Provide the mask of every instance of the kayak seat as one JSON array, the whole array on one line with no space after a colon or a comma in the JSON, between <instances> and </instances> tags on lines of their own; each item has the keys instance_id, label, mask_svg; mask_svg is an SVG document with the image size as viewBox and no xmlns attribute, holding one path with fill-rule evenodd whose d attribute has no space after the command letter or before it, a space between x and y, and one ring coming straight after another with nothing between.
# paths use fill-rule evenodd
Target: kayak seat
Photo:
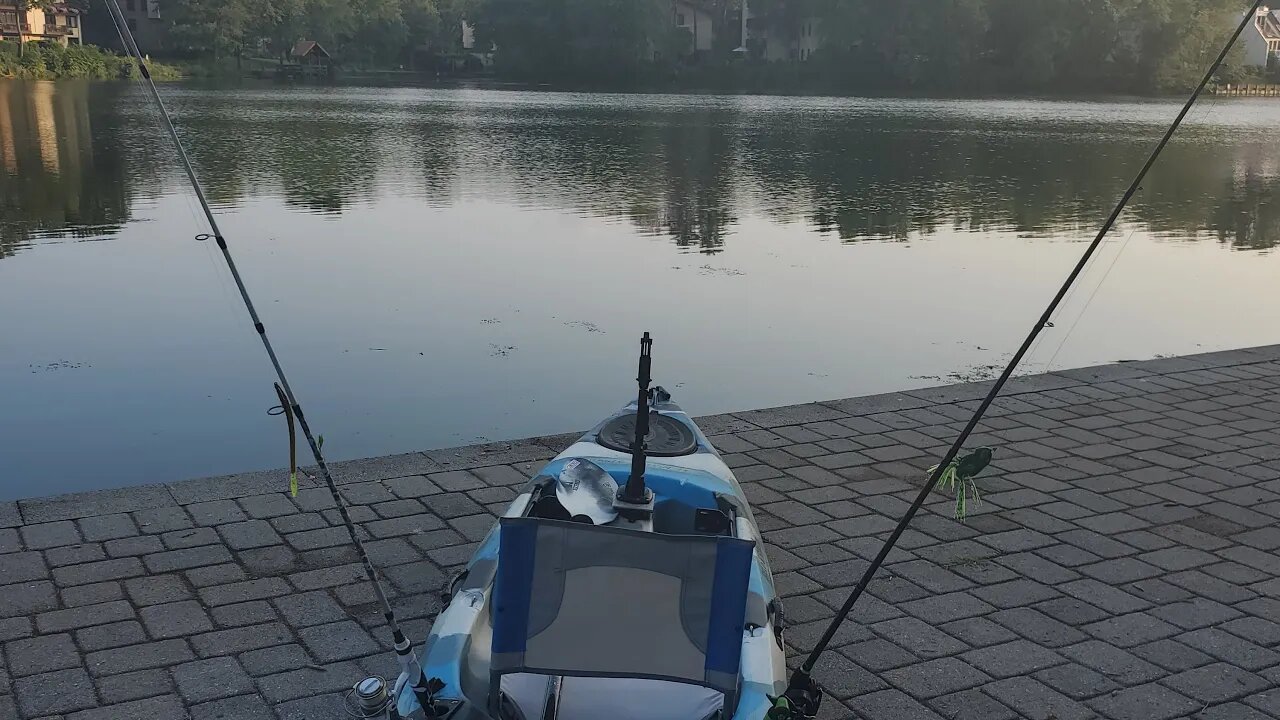
<instances>
[{"instance_id":1,"label":"kayak seat","mask_svg":"<svg viewBox=\"0 0 1280 720\"><path fill-rule=\"evenodd\" d=\"M708 689L722 694L726 717L733 714L739 692L739 670L754 542L723 536L670 535L535 518L504 518L500 520L498 565L493 592L493 633L491 643L490 709L499 707L505 676L513 674L662 681ZM705 695L682 717L699 717ZM613 695L619 703L628 703L627 695Z\"/></svg>"}]
</instances>

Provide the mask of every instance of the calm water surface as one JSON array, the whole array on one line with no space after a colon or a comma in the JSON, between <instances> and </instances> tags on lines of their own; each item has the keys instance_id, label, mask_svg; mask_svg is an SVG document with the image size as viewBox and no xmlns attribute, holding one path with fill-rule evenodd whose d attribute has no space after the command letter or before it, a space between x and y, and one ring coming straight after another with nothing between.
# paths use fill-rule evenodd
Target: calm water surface
<instances>
[{"instance_id":1,"label":"calm water surface","mask_svg":"<svg viewBox=\"0 0 1280 720\"><path fill-rule=\"evenodd\" d=\"M638 334L655 333L655 377L698 414L858 395L976 377L1008 356L1178 107L1170 102L965 101L574 94L464 90L167 86L162 88L296 389L335 459L583 429L632 394ZM283 421L265 414L275 402L268 366L215 248L192 237L206 229L151 110L134 85L0 82L0 497L23 497L282 466L287 460ZM1280 205L1279 102L1209 100L1198 108L1030 360L1032 370L1280 342Z\"/></svg>"}]
</instances>

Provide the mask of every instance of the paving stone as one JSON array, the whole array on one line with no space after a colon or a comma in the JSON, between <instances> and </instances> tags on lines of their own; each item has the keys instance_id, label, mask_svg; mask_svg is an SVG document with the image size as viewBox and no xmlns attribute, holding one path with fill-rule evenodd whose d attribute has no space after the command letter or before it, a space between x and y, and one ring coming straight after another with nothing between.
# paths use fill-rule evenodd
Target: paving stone
<instances>
[{"instance_id":1,"label":"paving stone","mask_svg":"<svg viewBox=\"0 0 1280 720\"><path fill-rule=\"evenodd\" d=\"M1273 720L1274 716L1265 714L1255 709L1240 703L1229 703L1208 708L1195 714L1192 720Z\"/></svg>"},{"instance_id":2,"label":"paving stone","mask_svg":"<svg viewBox=\"0 0 1280 720\"><path fill-rule=\"evenodd\" d=\"M1032 608L1017 608L992 613L989 618L1024 638L1050 648L1076 643L1088 639L1085 634Z\"/></svg>"},{"instance_id":3,"label":"paving stone","mask_svg":"<svg viewBox=\"0 0 1280 720\"><path fill-rule=\"evenodd\" d=\"M1164 576L1164 580L1197 594L1225 604L1237 603L1254 598L1256 594L1249 590L1206 574L1198 570L1193 570Z\"/></svg>"},{"instance_id":4,"label":"paving stone","mask_svg":"<svg viewBox=\"0 0 1280 720\"><path fill-rule=\"evenodd\" d=\"M222 699L196 705L189 708L192 720L275 720L275 715L260 695L252 694Z\"/></svg>"},{"instance_id":5,"label":"paving stone","mask_svg":"<svg viewBox=\"0 0 1280 720\"><path fill-rule=\"evenodd\" d=\"M86 541L98 542L134 536L138 534L137 526L129 515L124 513L114 514L83 518L77 521L81 534Z\"/></svg>"},{"instance_id":6,"label":"paving stone","mask_svg":"<svg viewBox=\"0 0 1280 720\"><path fill-rule=\"evenodd\" d=\"M1137 687L1129 688L1107 695L1089 702L1090 706L1112 720L1170 720L1184 716L1193 710L1203 709L1203 706L1173 691L1156 684L1146 684Z\"/></svg>"},{"instance_id":7,"label":"paving stone","mask_svg":"<svg viewBox=\"0 0 1280 720\"><path fill-rule=\"evenodd\" d=\"M184 504L185 509L198 526L211 526L242 521L246 519L245 514L233 500L224 499Z\"/></svg>"},{"instance_id":8,"label":"paving stone","mask_svg":"<svg viewBox=\"0 0 1280 720\"><path fill-rule=\"evenodd\" d=\"M136 577L144 574L143 565L135 558L121 558L55 568L52 573L55 583L62 587Z\"/></svg>"},{"instance_id":9,"label":"paving stone","mask_svg":"<svg viewBox=\"0 0 1280 720\"><path fill-rule=\"evenodd\" d=\"M265 601L251 601L235 604L218 606L211 609L211 616L216 626L228 628L259 624L276 621L278 617L273 607Z\"/></svg>"},{"instance_id":10,"label":"paving stone","mask_svg":"<svg viewBox=\"0 0 1280 720\"><path fill-rule=\"evenodd\" d=\"M1148 608L1151 604L1126 592L1092 579L1083 579L1056 586L1058 590L1078 600L1086 602L1110 613L1123 613L1132 612Z\"/></svg>"},{"instance_id":11,"label":"paving stone","mask_svg":"<svg viewBox=\"0 0 1280 720\"><path fill-rule=\"evenodd\" d=\"M79 629L75 633L75 638L81 649L87 652L118 647L145 642L148 638L140 623L134 620L128 620Z\"/></svg>"},{"instance_id":12,"label":"paving stone","mask_svg":"<svg viewBox=\"0 0 1280 720\"><path fill-rule=\"evenodd\" d=\"M1031 677L1013 677L994 682L985 686L983 690L1028 718L1063 720L1084 720L1094 717L1094 713L1086 707L1065 696Z\"/></svg>"},{"instance_id":13,"label":"paving stone","mask_svg":"<svg viewBox=\"0 0 1280 720\"><path fill-rule=\"evenodd\" d=\"M52 548L44 552L46 563L52 568L104 560L107 556L102 545L97 543L68 545Z\"/></svg>"},{"instance_id":14,"label":"paving stone","mask_svg":"<svg viewBox=\"0 0 1280 720\"><path fill-rule=\"evenodd\" d=\"M970 664L996 678L1005 678L1034 672L1065 662L1064 658L1053 651L1039 646L1025 640L1016 640L1004 644L973 650L962 654L961 657Z\"/></svg>"},{"instance_id":15,"label":"paving stone","mask_svg":"<svg viewBox=\"0 0 1280 720\"><path fill-rule=\"evenodd\" d=\"M1260 646L1217 628L1207 628L1182 634L1176 637L1177 641L1206 653L1218 659L1248 670L1260 670L1280 663L1280 653Z\"/></svg>"},{"instance_id":16,"label":"paving stone","mask_svg":"<svg viewBox=\"0 0 1280 720\"><path fill-rule=\"evenodd\" d=\"M75 523L67 520L53 522L25 525L19 528L23 542L28 550L41 550L66 545L72 545L81 543L82 539Z\"/></svg>"},{"instance_id":17,"label":"paving stone","mask_svg":"<svg viewBox=\"0 0 1280 720\"><path fill-rule=\"evenodd\" d=\"M64 590L59 593L63 603L68 607L77 607L108 602L114 600L125 599L122 583L118 581L107 581L105 582L76 586Z\"/></svg>"},{"instance_id":18,"label":"paving stone","mask_svg":"<svg viewBox=\"0 0 1280 720\"><path fill-rule=\"evenodd\" d=\"M954 657L948 657L915 664L882 673L881 677L893 685L917 698L931 698L980 686L992 680L987 674Z\"/></svg>"},{"instance_id":19,"label":"paving stone","mask_svg":"<svg viewBox=\"0 0 1280 720\"><path fill-rule=\"evenodd\" d=\"M85 662L91 673L96 676L122 673L151 668L166 667L192 659L191 652L184 640L173 639L87 653Z\"/></svg>"},{"instance_id":20,"label":"paving stone","mask_svg":"<svg viewBox=\"0 0 1280 720\"><path fill-rule=\"evenodd\" d=\"M873 672L878 672L919 662L918 658L910 653L887 641L880 638L873 639L855 643L838 648L838 652L851 660L859 666Z\"/></svg>"},{"instance_id":21,"label":"paving stone","mask_svg":"<svg viewBox=\"0 0 1280 720\"><path fill-rule=\"evenodd\" d=\"M57 634L17 640L5 644L4 648L8 661L8 669L12 676L17 678L80 666L80 656L69 634Z\"/></svg>"},{"instance_id":22,"label":"paving stone","mask_svg":"<svg viewBox=\"0 0 1280 720\"><path fill-rule=\"evenodd\" d=\"M24 617L17 617L0 620L0 642L5 642L12 640L31 636L33 634L30 620Z\"/></svg>"},{"instance_id":23,"label":"paving stone","mask_svg":"<svg viewBox=\"0 0 1280 720\"><path fill-rule=\"evenodd\" d=\"M988 614L996 609L992 606L965 592L954 592L905 603L902 607L908 613L932 625L936 625L954 620Z\"/></svg>"},{"instance_id":24,"label":"paving stone","mask_svg":"<svg viewBox=\"0 0 1280 720\"><path fill-rule=\"evenodd\" d=\"M159 668L101 677L96 682L98 691L104 705L114 705L130 701L170 694L174 690L168 671Z\"/></svg>"},{"instance_id":25,"label":"paving stone","mask_svg":"<svg viewBox=\"0 0 1280 720\"><path fill-rule=\"evenodd\" d=\"M20 583L32 580L39 580L49 577L49 571L40 552L19 552L0 555L0 577L7 583Z\"/></svg>"},{"instance_id":26,"label":"paving stone","mask_svg":"<svg viewBox=\"0 0 1280 720\"><path fill-rule=\"evenodd\" d=\"M1170 639L1165 639L1142 645L1130 650L1133 654L1163 668L1172 672L1177 672L1206 665L1212 662L1213 658L1199 651Z\"/></svg>"},{"instance_id":27,"label":"paving stone","mask_svg":"<svg viewBox=\"0 0 1280 720\"><path fill-rule=\"evenodd\" d=\"M275 599L274 604L289 625L297 628L330 623L347 619L347 613L323 590L289 595Z\"/></svg>"},{"instance_id":28,"label":"paving stone","mask_svg":"<svg viewBox=\"0 0 1280 720\"><path fill-rule=\"evenodd\" d=\"M301 668L257 679L259 691L268 702L275 704L282 703L301 698L314 698L323 694L340 692L350 688L354 681L350 678L360 678L360 668L353 662L342 662L333 664ZM319 712L329 712L334 706L330 701L316 705ZM292 715L300 720L310 720L316 717L324 717L320 715ZM286 716L278 706L277 710L281 716Z\"/></svg>"},{"instance_id":29,"label":"paving stone","mask_svg":"<svg viewBox=\"0 0 1280 720\"><path fill-rule=\"evenodd\" d=\"M244 652L293 642L294 638L292 634L282 623L267 623L266 624L216 631L194 636L191 640L193 646L201 657L206 657L238 654Z\"/></svg>"},{"instance_id":30,"label":"paving stone","mask_svg":"<svg viewBox=\"0 0 1280 720\"><path fill-rule=\"evenodd\" d=\"M1119 689L1120 685L1104 675L1081 665L1074 663L1068 663L1043 670L1034 674L1036 679L1057 691L1077 701L1091 698Z\"/></svg>"},{"instance_id":31,"label":"paving stone","mask_svg":"<svg viewBox=\"0 0 1280 720\"><path fill-rule=\"evenodd\" d=\"M289 585L281 578L262 578L260 579L200 588L197 593L205 605L210 607L270 598L288 594L292 591Z\"/></svg>"},{"instance_id":32,"label":"paving stone","mask_svg":"<svg viewBox=\"0 0 1280 720\"><path fill-rule=\"evenodd\" d=\"M303 667L314 662L301 645L293 644L288 644L244 652L238 658L243 668L251 675L255 677L274 674Z\"/></svg>"},{"instance_id":33,"label":"paving stone","mask_svg":"<svg viewBox=\"0 0 1280 720\"><path fill-rule=\"evenodd\" d=\"M19 678L14 678L13 685L19 708L26 716L32 718L54 715L97 706L93 684L85 670L78 667Z\"/></svg>"},{"instance_id":34,"label":"paving stone","mask_svg":"<svg viewBox=\"0 0 1280 720\"><path fill-rule=\"evenodd\" d=\"M880 678L855 664L840 654L832 653L821 657L815 667L815 675L820 675L825 678L830 678L832 682L824 685L831 699L846 699L867 694L887 687L886 683Z\"/></svg>"},{"instance_id":35,"label":"paving stone","mask_svg":"<svg viewBox=\"0 0 1280 720\"><path fill-rule=\"evenodd\" d=\"M162 551L164 547L159 537L147 535L148 536L136 536L111 540L104 543L103 547L107 555L114 558L136 556Z\"/></svg>"},{"instance_id":36,"label":"paving stone","mask_svg":"<svg viewBox=\"0 0 1280 720\"><path fill-rule=\"evenodd\" d=\"M165 573L208 565L233 562L232 558L226 547L219 545L212 545L199 547L168 551L144 556L143 561L150 572L155 573Z\"/></svg>"},{"instance_id":37,"label":"paving stone","mask_svg":"<svg viewBox=\"0 0 1280 720\"><path fill-rule=\"evenodd\" d=\"M213 629L212 623L204 607L196 601L190 600L145 607L140 610L140 617L149 634L154 638L159 639L173 638L205 632Z\"/></svg>"},{"instance_id":38,"label":"paving stone","mask_svg":"<svg viewBox=\"0 0 1280 720\"><path fill-rule=\"evenodd\" d=\"M985 587L977 588L971 591L973 595L999 608L1009 608L1025 606L1051 599L1060 595L1057 591L1040 583L1026 579L1020 579Z\"/></svg>"},{"instance_id":39,"label":"paving stone","mask_svg":"<svg viewBox=\"0 0 1280 720\"><path fill-rule=\"evenodd\" d=\"M1145 613L1132 613L1114 617L1084 626L1083 630L1094 637L1122 648L1126 648L1176 635L1179 631L1178 627Z\"/></svg>"},{"instance_id":40,"label":"paving stone","mask_svg":"<svg viewBox=\"0 0 1280 720\"><path fill-rule=\"evenodd\" d=\"M1059 650L1063 655L1124 685L1133 685L1157 678L1164 674L1161 669L1121 649L1103 642L1091 640L1064 648Z\"/></svg>"},{"instance_id":41,"label":"paving stone","mask_svg":"<svg viewBox=\"0 0 1280 720\"><path fill-rule=\"evenodd\" d=\"M149 534L159 534L193 527L193 523L183 508L175 506L169 507L160 507L133 512L132 517L141 532Z\"/></svg>"},{"instance_id":42,"label":"paving stone","mask_svg":"<svg viewBox=\"0 0 1280 720\"><path fill-rule=\"evenodd\" d=\"M379 651L380 645L359 625L349 620L300 629L299 636L311 655L323 663L356 658L371 654Z\"/></svg>"},{"instance_id":43,"label":"paving stone","mask_svg":"<svg viewBox=\"0 0 1280 720\"><path fill-rule=\"evenodd\" d=\"M133 607L126 601L120 600L105 603L43 613L35 617L37 629L42 633L52 633L123 620L133 619L135 615Z\"/></svg>"},{"instance_id":44,"label":"paving stone","mask_svg":"<svg viewBox=\"0 0 1280 720\"><path fill-rule=\"evenodd\" d=\"M254 684L235 659L228 657L218 657L189 662L173 668L173 676L183 700L189 705L254 692Z\"/></svg>"},{"instance_id":45,"label":"paving stone","mask_svg":"<svg viewBox=\"0 0 1280 720\"><path fill-rule=\"evenodd\" d=\"M1215 663L1206 666L1185 671L1161 680L1162 684L1177 691L1187 697L1206 704L1217 704L1240 699L1269 687L1270 683L1257 675L1225 663Z\"/></svg>"},{"instance_id":46,"label":"paving stone","mask_svg":"<svg viewBox=\"0 0 1280 720\"><path fill-rule=\"evenodd\" d=\"M936 720L941 717L902 691L893 689L887 689L860 697L856 702L860 716L866 720Z\"/></svg>"},{"instance_id":47,"label":"paving stone","mask_svg":"<svg viewBox=\"0 0 1280 720\"><path fill-rule=\"evenodd\" d=\"M1150 614L1173 624L1185 630L1197 629L1219 624L1240 617L1242 613L1229 607L1205 598L1194 597L1188 601L1171 603L1149 610Z\"/></svg>"},{"instance_id":48,"label":"paving stone","mask_svg":"<svg viewBox=\"0 0 1280 720\"><path fill-rule=\"evenodd\" d=\"M211 527L188 528L175 530L158 534L165 548L172 550L186 549L201 546L219 544L223 542L215 528Z\"/></svg>"},{"instance_id":49,"label":"paving stone","mask_svg":"<svg viewBox=\"0 0 1280 720\"><path fill-rule=\"evenodd\" d=\"M1113 586L1158 576L1163 573L1159 568L1134 558L1119 558L1077 568L1080 572L1104 583Z\"/></svg>"},{"instance_id":50,"label":"paving stone","mask_svg":"<svg viewBox=\"0 0 1280 720\"><path fill-rule=\"evenodd\" d=\"M188 714L177 696L167 695L77 712L67 716L67 720L117 720L121 718L145 718L149 720L188 720Z\"/></svg>"},{"instance_id":51,"label":"paving stone","mask_svg":"<svg viewBox=\"0 0 1280 720\"><path fill-rule=\"evenodd\" d=\"M136 578L125 581L124 585L126 593L135 604L141 606L171 602L191 598L192 594L180 577L176 575L155 575L146 577Z\"/></svg>"},{"instance_id":52,"label":"paving stone","mask_svg":"<svg viewBox=\"0 0 1280 720\"><path fill-rule=\"evenodd\" d=\"M40 523L61 520L81 518L154 508L175 506L175 501L164 486L139 486L135 487L68 494L60 496L17 501L26 523Z\"/></svg>"},{"instance_id":53,"label":"paving stone","mask_svg":"<svg viewBox=\"0 0 1280 720\"><path fill-rule=\"evenodd\" d=\"M20 583L0 586L0 617L19 617L55 608L58 604L57 592L50 581Z\"/></svg>"},{"instance_id":54,"label":"paving stone","mask_svg":"<svg viewBox=\"0 0 1280 720\"><path fill-rule=\"evenodd\" d=\"M240 550L275 545L281 542L280 536L269 522L261 519L255 519L242 522L234 522L219 526L217 530L228 546L234 550Z\"/></svg>"}]
</instances>

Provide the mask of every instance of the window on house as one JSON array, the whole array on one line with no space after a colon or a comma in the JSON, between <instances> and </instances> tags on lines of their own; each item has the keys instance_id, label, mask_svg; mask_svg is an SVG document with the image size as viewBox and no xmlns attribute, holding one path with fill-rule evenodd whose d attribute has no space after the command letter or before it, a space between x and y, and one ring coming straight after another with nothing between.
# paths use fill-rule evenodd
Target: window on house
<instances>
[{"instance_id":1,"label":"window on house","mask_svg":"<svg viewBox=\"0 0 1280 720\"><path fill-rule=\"evenodd\" d=\"M71 28L75 28L79 27L79 21L78 16L73 14L67 16L67 27Z\"/></svg>"},{"instance_id":2,"label":"window on house","mask_svg":"<svg viewBox=\"0 0 1280 720\"><path fill-rule=\"evenodd\" d=\"M145 0L148 18L157 20L161 19L160 6L160 0Z\"/></svg>"}]
</instances>

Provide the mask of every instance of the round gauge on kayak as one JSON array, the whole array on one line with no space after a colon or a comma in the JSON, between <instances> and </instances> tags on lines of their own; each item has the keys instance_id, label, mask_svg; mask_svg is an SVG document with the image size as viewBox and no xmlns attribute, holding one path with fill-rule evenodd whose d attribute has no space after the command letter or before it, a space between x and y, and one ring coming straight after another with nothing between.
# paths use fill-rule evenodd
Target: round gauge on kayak
<instances>
[{"instance_id":1,"label":"round gauge on kayak","mask_svg":"<svg viewBox=\"0 0 1280 720\"><path fill-rule=\"evenodd\" d=\"M680 421L665 415L651 413L649 420L650 431L647 438L647 455L654 457L673 457L693 454L697 449L697 440L693 430ZM630 453L635 433L636 418L634 414L627 414L615 418L606 423L598 435L598 443L607 448L621 452Z\"/></svg>"}]
</instances>

